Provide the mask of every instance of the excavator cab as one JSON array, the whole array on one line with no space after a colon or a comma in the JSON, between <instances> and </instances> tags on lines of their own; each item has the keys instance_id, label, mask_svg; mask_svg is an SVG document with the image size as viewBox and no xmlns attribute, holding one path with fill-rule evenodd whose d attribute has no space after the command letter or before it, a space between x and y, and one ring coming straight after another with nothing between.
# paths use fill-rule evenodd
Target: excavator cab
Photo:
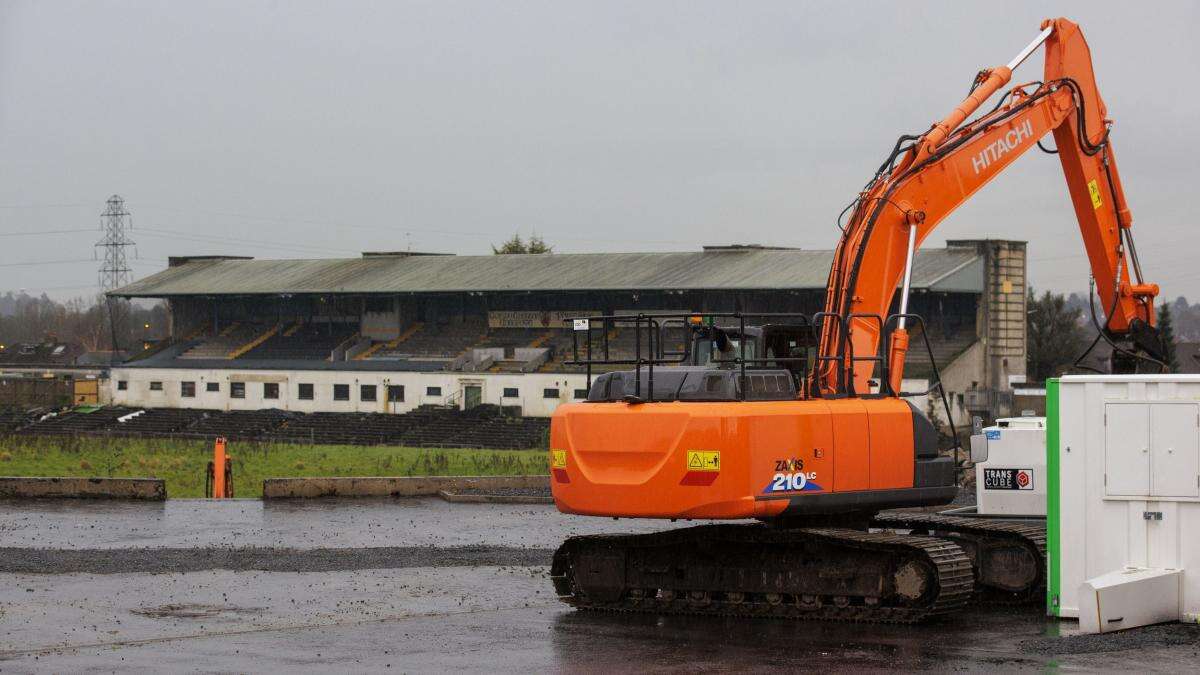
<instances>
[{"instance_id":1,"label":"excavator cab","mask_svg":"<svg viewBox=\"0 0 1200 675\"><path fill-rule=\"evenodd\" d=\"M582 320L594 329L588 331L582 345L577 338L572 364L593 367L633 364L634 369L605 372L589 379L589 402L627 402L793 400L801 397L815 356L817 337L810 320L746 326L745 319L754 315L657 315L594 317ZM632 329L636 346L632 361L627 353L613 355L603 342L611 331Z\"/></svg>"},{"instance_id":2,"label":"excavator cab","mask_svg":"<svg viewBox=\"0 0 1200 675\"><path fill-rule=\"evenodd\" d=\"M735 327L724 328L716 325L693 325L692 346L689 362L693 366L713 365L720 367L733 367L745 344L745 358L751 361L750 369L775 368L789 371L799 384L806 373L815 356L817 345L816 334L809 322L799 323L784 323L745 327L744 333Z\"/></svg>"}]
</instances>

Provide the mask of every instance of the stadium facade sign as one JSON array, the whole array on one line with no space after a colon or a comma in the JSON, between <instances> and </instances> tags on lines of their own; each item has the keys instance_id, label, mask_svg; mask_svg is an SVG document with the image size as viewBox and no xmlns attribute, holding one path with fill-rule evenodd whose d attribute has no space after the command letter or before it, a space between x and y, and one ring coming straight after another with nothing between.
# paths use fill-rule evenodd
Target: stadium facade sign
<instances>
[{"instance_id":1,"label":"stadium facade sign","mask_svg":"<svg viewBox=\"0 0 1200 675\"><path fill-rule=\"evenodd\" d=\"M599 315L598 310L582 310L559 311L488 311L488 328L564 328L565 322L573 317Z\"/></svg>"}]
</instances>

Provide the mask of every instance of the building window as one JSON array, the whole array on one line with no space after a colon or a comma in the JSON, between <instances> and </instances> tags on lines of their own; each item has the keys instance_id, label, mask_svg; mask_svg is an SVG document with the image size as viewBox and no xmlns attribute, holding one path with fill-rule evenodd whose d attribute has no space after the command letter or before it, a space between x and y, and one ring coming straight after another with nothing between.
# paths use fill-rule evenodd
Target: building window
<instances>
[{"instance_id":1,"label":"building window","mask_svg":"<svg viewBox=\"0 0 1200 675\"><path fill-rule=\"evenodd\" d=\"M117 383L117 389L120 391L124 391L128 390L128 380L119 380Z\"/></svg>"},{"instance_id":2,"label":"building window","mask_svg":"<svg viewBox=\"0 0 1200 675\"><path fill-rule=\"evenodd\" d=\"M387 402L404 402L405 390L403 385L387 385Z\"/></svg>"},{"instance_id":3,"label":"building window","mask_svg":"<svg viewBox=\"0 0 1200 675\"><path fill-rule=\"evenodd\" d=\"M230 397L237 399L245 399L245 382L232 382L230 385Z\"/></svg>"},{"instance_id":4,"label":"building window","mask_svg":"<svg viewBox=\"0 0 1200 675\"><path fill-rule=\"evenodd\" d=\"M263 399L279 399L279 384L277 383L268 382L263 384Z\"/></svg>"},{"instance_id":5,"label":"building window","mask_svg":"<svg viewBox=\"0 0 1200 675\"><path fill-rule=\"evenodd\" d=\"M183 381L180 383L181 387L181 397L190 398L194 398L196 390L195 387L195 382L189 381Z\"/></svg>"},{"instance_id":6,"label":"building window","mask_svg":"<svg viewBox=\"0 0 1200 675\"><path fill-rule=\"evenodd\" d=\"M519 395L518 388L514 387L507 387L503 389L503 398L517 398Z\"/></svg>"},{"instance_id":7,"label":"building window","mask_svg":"<svg viewBox=\"0 0 1200 675\"><path fill-rule=\"evenodd\" d=\"M163 391L163 385L161 381L151 381L149 384L150 391Z\"/></svg>"},{"instance_id":8,"label":"building window","mask_svg":"<svg viewBox=\"0 0 1200 675\"><path fill-rule=\"evenodd\" d=\"M376 385L360 385L360 401L377 401L377 389Z\"/></svg>"},{"instance_id":9,"label":"building window","mask_svg":"<svg viewBox=\"0 0 1200 675\"><path fill-rule=\"evenodd\" d=\"M314 385L310 383L300 383L298 386L298 398L301 400L314 400Z\"/></svg>"},{"instance_id":10,"label":"building window","mask_svg":"<svg viewBox=\"0 0 1200 675\"><path fill-rule=\"evenodd\" d=\"M440 397L442 395L442 391L441 387L430 386L426 388L426 396L436 396Z\"/></svg>"},{"instance_id":11,"label":"building window","mask_svg":"<svg viewBox=\"0 0 1200 675\"><path fill-rule=\"evenodd\" d=\"M559 398L559 388L545 388L543 391L543 397L546 399L555 399Z\"/></svg>"},{"instance_id":12,"label":"building window","mask_svg":"<svg viewBox=\"0 0 1200 675\"><path fill-rule=\"evenodd\" d=\"M333 384L333 399L336 401L350 401L350 389L348 384Z\"/></svg>"},{"instance_id":13,"label":"building window","mask_svg":"<svg viewBox=\"0 0 1200 675\"><path fill-rule=\"evenodd\" d=\"M588 389L582 388L580 389L574 389L573 395L575 399L586 399L588 396Z\"/></svg>"},{"instance_id":14,"label":"building window","mask_svg":"<svg viewBox=\"0 0 1200 675\"><path fill-rule=\"evenodd\" d=\"M220 384L217 382L207 382L206 385L206 392L220 392Z\"/></svg>"}]
</instances>

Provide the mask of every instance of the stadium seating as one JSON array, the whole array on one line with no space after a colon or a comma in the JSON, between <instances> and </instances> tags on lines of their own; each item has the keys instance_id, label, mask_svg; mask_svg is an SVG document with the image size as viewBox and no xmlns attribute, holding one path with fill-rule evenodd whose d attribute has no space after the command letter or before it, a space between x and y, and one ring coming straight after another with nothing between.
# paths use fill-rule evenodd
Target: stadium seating
<instances>
[{"instance_id":1,"label":"stadium seating","mask_svg":"<svg viewBox=\"0 0 1200 675\"><path fill-rule=\"evenodd\" d=\"M396 358L396 348L415 334L421 331L424 327L424 323L418 322L411 325L395 338L385 342L378 342L372 345L367 349L354 357L357 360L361 360L385 358Z\"/></svg>"},{"instance_id":2,"label":"stadium seating","mask_svg":"<svg viewBox=\"0 0 1200 675\"><path fill-rule=\"evenodd\" d=\"M0 433L11 433L25 426L34 420L34 415L22 408L10 407L0 408Z\"/></svg>"},{"instance_id":3,"label":"stadium seating","mask_svg":"<svg viewBox=\"0 0 1200 675\"><path fill-rule=\"evenodd\" d=\"M296 413L271 409L252 411L225 411L182 409L145 409L110 407L87 412L82 409L66 412L32 424L22 417L20 433L32 435L67 435L202 438L225 437L233 441L266 441L302 443L428 447L454 447L512 449L546 447L550 420L543 418L522 418L515 409L483 404L466 411L451 407L424 405L406 414L364 413ZM6 412L0 419L0 425L10 418Z\"/></svg>"},{"instance_id":4,"label":"stadium seating","mask_svg":"<svg viewBox=\"0 0 1200 675\"><path fill-rule=\"evenodd\" d=\"M232 440L261 440L285 422L302 414L273 409L251 411L209 411L187 428L181 431L179 435L207 438L222 436Z\"/></svg>"},{"instance_id":5,"label":"stadium seating","mask_svg":"<svg viewBox=\"0 0 1200 675\"><path fill-rule=\"evenodd\" d=\"M931 328L929 332L929 341L937 367L942 371L961 354L978 340L973 330L949 331L948 334L936 328ZM913 327L910 337L909 347L905 361L905 377L925 378L933 376L929 356L929 351L919 328Z\"/></svg>"},{"instance_id":6,"label":"stadium seating","mask_svg":"<svg viewBox=\"0 0 1200 675\"><path fill-rule=\"evenodd\" d=\"M239 358L251 360L255 359L270 360L330 360L333 350L354 335L358 331L354 325L340 323L309 323L301 327L278 331L260 344L242 354Z\"/></svg>"},{"instance_id":7,"label":"stadium seating","mask_svg":"<svg viewBox=\"0 0 1200 675\"><path fill-rule=\"evenodd\" d=\"M144 410L124 418L119 418L116 423L110 425L105 431L113 435L144 436L157 436L172 435L185 430L205 415L208 411L191 409L153 408Z\"/></svg>"},{"instance_id":8,"label":"stadium seating","mask_svg":"<svg viewBox=\"0 0 1200 675\"><path fill-rule=\"evenodd\" d=\"M230 359L230 353L252 340L271 327L259 324L232 322L215 336L201 338L200 342L178 356L183 359Z\"/></svg>"},{"instance_id":9,"label":"stadium seating","mask_svg":"<svg viewBox=\"0 0 1200 675\"><path fill-rule=\"evenodd\" d=\"M464 320L451 322L434 326L427 325L393 348L383 349L371 358L421 358L454 359L483 339L486 332L486 321L481 317L468 317Z\"/></svg>"},{"instance_id":10,"label":"stadium seating","mask_svg":"<svg viewBox=\"0 0 1200 675\"><path fill-rule=\"evenodd\" d=\"M137 409L118 407L88 408L79 408L54 415L24 427L19 433L39 435L73 435L100 432L117 423L118 418L136 411Z\"/></svg>"}]
</instances>

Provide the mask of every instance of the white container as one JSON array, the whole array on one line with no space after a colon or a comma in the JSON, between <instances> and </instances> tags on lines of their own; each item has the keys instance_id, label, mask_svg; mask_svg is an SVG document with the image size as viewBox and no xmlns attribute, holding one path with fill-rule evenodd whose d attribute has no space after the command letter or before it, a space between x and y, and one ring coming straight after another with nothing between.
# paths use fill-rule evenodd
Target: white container
<instances>
[{"instance_id":1,"label":"white container","mask_svg":"<svg viewBox=\"0 0 1200 675\"><path fill-rule=\"evenodd\" d=\"M1080 597L1098 588L1111 589L1115 573L1127 570L1149 571L1128 578L1154 576L1156 572L1181 571L1178 595L1174 603L1160 594L1112 594L1144 605L1127 609L1131 617L1173 615L1183 621L1200 614L1200 376L1158 375L1070 376L1050 381L1047 388L1048 528L1048 613L1059 616L1079 617L1081 605L1094 606L1094 599Z\"/></svg>"},{"instance_id":2,"label":"white container","mask_svg":"<svg viewBox=\"0 0 1200 675\"><path fill-rule=\"evenodd\" d=\"M1045 418L1038 417L999 418L996 425L983 429L983 433L972 437L972 459L975 464L977 504L977 513L983 515L1028 516L1046 516L1046 445Z\"/></svg>"}]
</instances>

